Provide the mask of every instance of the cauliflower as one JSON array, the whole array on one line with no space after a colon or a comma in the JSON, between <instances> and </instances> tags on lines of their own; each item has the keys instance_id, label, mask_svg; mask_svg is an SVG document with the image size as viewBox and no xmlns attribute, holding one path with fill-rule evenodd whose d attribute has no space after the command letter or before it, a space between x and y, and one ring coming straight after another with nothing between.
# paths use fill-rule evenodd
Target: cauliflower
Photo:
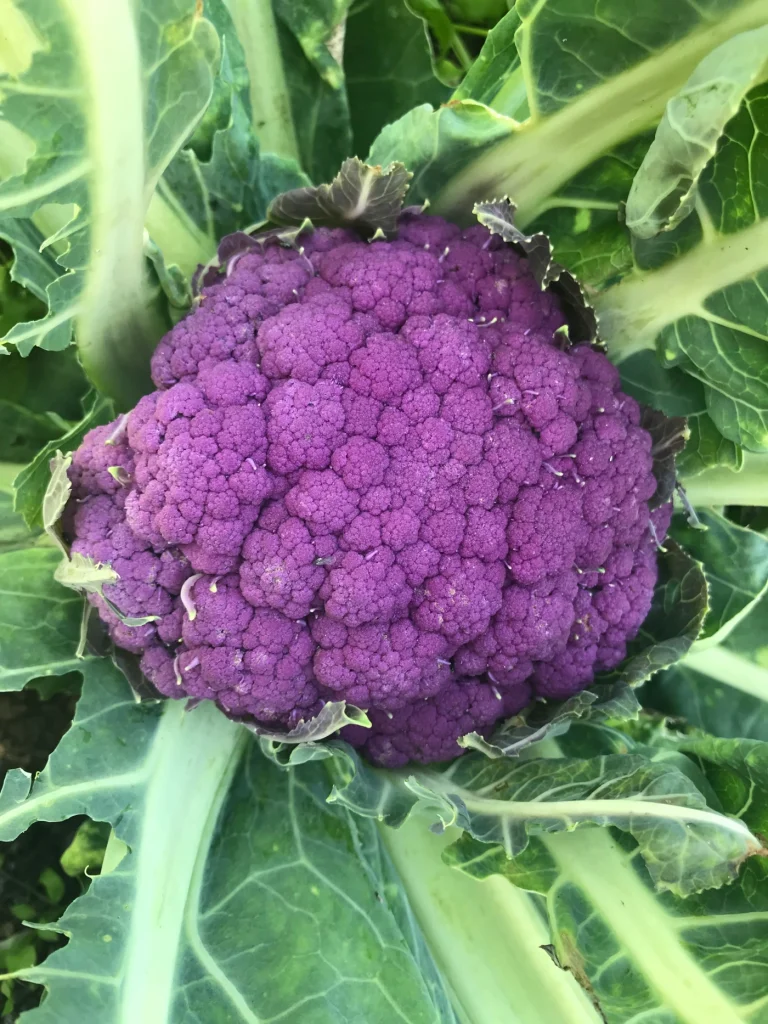
<instances>
[{"instance_id":1,"label":"cauliflower","mask_svg":"<svg viewBox=\"0 0 768 1024\"><path fill-rule=\"evenodd\" d=\"M537 697L566 698L621 661L649 610L656 577L656 543L668 526L669 507L648 511L655 488L650 441L636 402L620 391L618 373L603 354L589 346L563 347L564 318L554 295L539 288L524 258L479 226L464 231L438 218L405 212L395 241L364 241L350 231L324 228L302 236L300 248L285 247L273 236L236 255L203 289L199 306L161 341L152 362L156 390L116 423L92 430L72 459L72 499L66 519L72 551L110 565L120 578L103 591L123 614L155 617L141 626L127 627L98 595L89 595L118 645L141 655L142 670L162 695L214 700L226 714L289 729L316 714L325 702L345 700L368 711L373 728L348 727L346 737L382 766L445 760L460 754L457 738L519 711Z\"/></svg>"}]
</instances>

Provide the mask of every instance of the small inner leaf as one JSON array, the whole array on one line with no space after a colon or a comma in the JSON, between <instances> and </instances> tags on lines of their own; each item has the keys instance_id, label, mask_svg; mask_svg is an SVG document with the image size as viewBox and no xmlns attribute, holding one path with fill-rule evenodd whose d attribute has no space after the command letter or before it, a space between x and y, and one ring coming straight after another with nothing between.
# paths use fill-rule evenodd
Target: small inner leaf
<instances>
[{"instance_id":1,"label":"small inner leaf","mask_svg":"<svg viewBox=\"0 0 768 1024\"><path fill-rule=\"evenodd\" d=\"M42 500L42 521L45 531L63 552L67 556L68 550L61 536L59 522L71 492L71 484L67 472L72 460L71 454L64 455L58 449L49 464L51 474L50 479Z\"/></svg>"},{"instance_id":2,"label":"small inner leaf","mask_svg":"<svg viewBox=\"0 0 768 1024\"><path fill-rule=\"evenodd\" d=\"M298 763L329 755L323 748L316 748L315 744L333 735L345 726L353 725L369 729L371 724L366 712L344 701L326 703L317 715L299 724L287 733L270 730L247 720L243 723L249 730L259 736L264 753L278 763ZM284 744L293 748L287 762L284 756L283 750Z\"/></svg>"},{"instance_id":3,"label":"small inner leaf","mask_svg":"<svg viewBox=\"0 0 768 1024\"><path fill-rule=\"evenodd\" d=\"M308 218L314 225L354 227L366 235L375 235L378 231L389 237L395 233L404 198L412 175L402 163L393 163L386 167L367 165L356 157L345 160L339 173L331 183L291 190L280 195L270 204L268 218L276 224L300 224Z\"/></svg>"},{"instance_id":4,"label":"small inner leaf","mask_svg":"<svg viewBox=\"0 0 768 1024\"><path fill-rule=\"evenodd\" d=\"M550 241L545 234L540 232L527 236L514 225L515 206L507 196L500 199L474 204L473 211L478 220L492 234L498 235L507 242L519 248L527 258L534 276L543 291L550 288L557 294L568 322L568 337L572 343L591 342L597 339L597 320L594 310L587 301L584 292L574 276L554 260Z\"/></svg>"},{"instance_id":5,"label":"small inner leaf","mask_svg":"<svg viewBox=\"0 0 768 1024\"><path fill-rule=\"evenodd\" d=\"M458 740L460 746L476 750L491 758L519 755L523 750L544 739L553 738L566 732L574 721L595 722L611 719L635 719L639 713L640 705L632 688L623 681L612 684L595 686L580 692L560 703L536 703L526 711L506 721L487 739L473 732Z\"/></svg>"}]
</instances>

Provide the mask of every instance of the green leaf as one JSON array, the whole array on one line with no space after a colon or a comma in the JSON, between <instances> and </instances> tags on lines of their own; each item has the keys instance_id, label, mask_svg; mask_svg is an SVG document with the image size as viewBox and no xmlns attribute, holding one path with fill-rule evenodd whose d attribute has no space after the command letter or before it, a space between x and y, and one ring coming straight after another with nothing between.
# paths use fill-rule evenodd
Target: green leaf
<instances>
[{"instance_id":1,"label":"green leaf","mask_svg":"<svg viewBox=\"0 0 768 1024\"><path fill-rule=\"evenodd\" d=\"M636 637L627 644L627 657L618 667L599 676L598 682L618 681L633 685L643 682L656 672L680 660L689 650L699 634L708 609L707 582L700 565L672 539L667 539L658 553L659 576L650 611Z\"/></svg>"},{"instance_id":2,"label":"green leaf","mask_svg":"<svg viewBox=\"0 0 768 1024\"><path fill-rule=\"evenodd\" d=\"M664 366L677 366L703 384L708 414L724 438L754 451L768 450L768 372L765 357L765 292L768 279L768 227L763 192L751 182L768 144L768 86L761 85L751 91L738 114L726 125L716 153L700 178L698 211L703 229L699 240L671 262L630 276L595 300L609 347L618 359L639 347L655 345Z\"/></svg>"},{"instance_id":3,"label":"green leaf","mask_svg":"<svg viewBox=\"0 0 768 1024\"><path fill-rule=\"evenodd\" d=\"M689 433L684 450L675 458L679 475L685 479L713 466L722 466L734 470L740 469L743 463L743 454L737 445L723 437L706 411L706 399L703 385L692 377L675 368L665 370L651 351L637 353L620 364L623 390L645 405L659 409L670 417L685 417Z\"/></svg>"},{"instance_id":4,"label":"green leaf","mask_svg":"<svg viewBox=\"0 0 768 1024\"><path fill-rule=\"evenodd\" d=\"M705 530L693 528L682 515L674 518L672 534L688 553L702 563L708 586L709 608L699 637L694 646L694 652L719 643L748 615L768 592L768 539L755 531L738 526L711 509L700 509L699 518Z\"/></svg>"},{"instance_id":5,"label":"green leaf","mask_svg":"<svg viewBox=\"0 0 768 1024\"><path fill-rule=\"evenodd\" d=\"M76 359L73 348L60 352L45 352L36 348L24 359L15 349L3 356L0 368L0 460L21 463L31 460L43 444L59 436L69 428L68 421L80 419L81 413L81 400L87 390L87 382ZM18 320L19 309L11 306L3 306L3 313L13 314ZM28 312L31 306L27 302L22 308ZM5 318L7 325L14 321Z\"/></svg>"},{"instance_id":6,"label":"green leaf","mask_svg":"<svg viewBox=\"0 0 768 1024\"><path fill-rule=\"evenodd\" d=\"M286 1022L332 1024L342 1018L386 1022L395 1019L416 1024L454 1024L454 1015L373 824L323 802L329 786L322 764L284 771L264 759L246 730L227 719L207 702L189 711L180 700L150 706L137 704L117 671L101 661L99 676L85 686L73 727L35 782L22 772L9 773L0 802L0 835L7 840L35 820L60 820L80 813L113 824L115 838L108 844L102 873L56 925L69 936L69 943L39 966L18 972L24 979L45 985L49 992L40 1008L26 1014L29 1024L87 1019L124 1024L140 1020L184 1024L192 1013L201 1020L256 1021L279 1017Z\"/></svg>"},{"instance_id":7,"label":"green leaf","mask_svg":"<svg viewBox=\"0 0 768 1024\"><path fill-rule=\"evenodd\" d=\"M430 45L434 74L446 86L457 86L462 77L472 66L472 57L466 46L462 37L441 0L405 0L407 8L423 20L427 38Z\"/></svg>"},{"instance_id":8,"label":"green leaf","mask_svg":"<svg viewBox=\"0 0 768 1024\"><path fill-rule=\"evenodd\" d=\"M473 732L457 740L460 746L477 750L493 758L504 756L517 756L528 747L543 740L561 735L567 731L574 722L593 722L616 718L623 719L636 719L640 706L633 690L624 683L615 685L599 686L581 691L562 703L552 702L536 704L526 712L507 720L486 739Z\"/></svg>"},{"instance_id":9,"label":"green leaf","mask_svg":"<svg viewBox=\"0 0 768 1024\"><path fill-rule=\"evenodd\" d=\"M453 94L452 100L473 100L487 105L502 114L521 121L528 113L526 87L515 39L515 35L520 25L520 17L516 5L512 7L490 31L480 52L463 80Z\"/></svg>"},{"instance_id":10,"label":"green leaf","mask_svg":"<svg viewBox=\"0 0 768 1024\"><path fill-rule=\"evenodd\" d=\"M268 219L277 225L303 225L307 220L316 225L349 226L369 235L392 234L396 231L397 222L409 184L410 175L402 163L393 163L384 168L365 164L357 158L347 159L331 183L292 190L276 197L268 207Z\"/></svg>"},{"instance_id":11,"label":"green leaf","mask_svg":"<svg viewBox=\"0 0 768 1024\"><path fill-rule=\"evenodd\" d=\"M61 675L84 667L75 654L81 619L82 598L54 582L53 574L62 554L54 547L32 547L0 552L0 691L21 689L32 678L50 675Z\"/></svg>"},{"instance_id":12,"label":"green leaf","mask_svg":"<svg viewBox=\"0 0 768 1024\"><path fill-rule=\"evenodd\" d=\"M761 666L723 646L712 650L689 656L684 662L657 676L642 689L643 706L684 721L694 727L725 737L757 738L768 742L768 716L765 711L768 700L768 656Z\"/></svg>"},{"instance_id":13,"label":"green leaf","mask_svg":"<svg viewBox=\"0 0 768 1024\"><path fill-rule=\"evenodd\" d=\"M457 824L466 831L460 843L471 846L476 855L517 857L524 853L533 835L573 830L587 824L612 825L634 837L656 886L682 895L721 885L734 877L742 861L762 849L742 823L713 812L691 780L671 761L653 760L643 752L585 758L489 759L479 754L465 755L441 772L429 768L380 772L364 766L353 752L332 744L335 756L329 763L337 781L329 800L397 827L417 803L427 810L440 829ZM493 847L489 852L480 851L478 844Z\"/></svg>"},{"instance_id":14,"label":"green leaf","mask_svg":"<svg viewBox=\"0 0 768 1024\"><path fill-rule=\"evenodd\" d=\"M653 141L635 177L627 199L625 221L631 232L639 238L653 238L660 232L674 228L692 212L697 194L697 182L709 160L713 156L726 124L738 111L746 93L765 74L768 43L768 26L735 36L720 46L702 60L679 93L669 101Z\"/></svg>"},{"instance_id":15,"label":"green leaf","mask_svg":"<svg viewBox=\"0 0 768 1024\"><path fill-rule=\"evenodd\" d=\"M43 501L50 479L50 461L59 450L65 455L79 447L88 431L97 426L109 422L114 413L112 402L92 391L83 402L85 411L81 420L72 427L67 433L46 445L38 453L29 465L22 470L14 481L15 498L14 509L23 516L26 523L31 528L42 524L42 511Z\"/></svg>"},{"instance_id":16,"label":"green leaf","mask_svg":"<svg viewBox=\"0 0 768 1024\"><path fill-rule=\"evenodd\" d=\"M3 490L0 486L0 554L20 548L27 548L33 545L42 532L38 529L33 531L28 528L20 515L13 510L13 498L11 492Z\"/></svg>"},{"instance_id":17,"label":"green leaf","mask_svg":"<svg viewBox=\"0 0 768 1024\"><path fill-rule=\"evenodd\" d=\"M361 157L366 154L374 139L383 126L400 118L419 103L429 103L436 107L450 98L450 91L434 77L427 42L422 23L412 14L401 0L376 0L351 9L347 22L344 49L344 64L355 152ZM370 46L370 40L376 40L376 46Z\"/></svg>"},{"instance_id":18,"label":"green leaf","mask_svg":"<svg viewBox=\"0 0 768 1024\"><path fill-rule=\"evenodd\" d=\"M741 1024L751 1018L753 1006L761 1004L768 992L761 958L765 940L763 922L767 907L764 865L755 857L742 866L738 880L722 889L686 896L654 892L653 883L634 845L604 829L581 829L574 833L551 835L533 841L524 858L511 861L489 855L479 845L462 842L448 851L449 860L486 885L494 885L496 900L505 900L504 882L539 895L539 905L548 923L558 963L575 976L597 1005L604 1021L621 1022L640 1020L688 1024L714 1020L728 1024Z\"/></svg>"},{"instance_id":19,"label":"green leaf","mask_svg":"<svg viewBox=\"0 0 768 1024\"><path fill-rule=\"evenodd\" d=\"M350 0L275 0L275 11L278 21L278 34L301 165L314 182L331 180L343 159L351 155L352 143L349 110L342 68L345 20ZM264 60L264 47L260 45L257 60Z\"/></svg>"},{"instance_id":20,"label":"green leaf","mask_svg":"<svg viewBox=\"0 0 768 1024\"><path fill-rule=\"evenodd\" d=\"M215 254L218 241L227 234L264 221L268 203L277 193L308 184L308 180L294 159L263 151L257 135L269 139L268 129L257 124L252 109L249 75L244 50L223 0L216 0L205 10L222 38L222 58L213 98L204 122L184 149L173 159L160 181L150 203L146 223L149 232L172 276L180 277L184 285L199 264L206 264ZM178 293L180 281L170 281L171 291ZM182 301L189 305L189 296L185 294Z\"/></svg>"},{"instance_id":21,"label":"green leaf","mask_svg":"<svg viewBox=\"0 0 768 1024\"><path fill-rule=\"evenodd\" d=\"M114 0L107 15L98 0L47 3L27 0L13 29L36 39L34 57L19 73L2 76L3 118L13 144L6 147L6 165L0 185L0 215L15 220L32 217L35 229L53 241L55 262L38 260L34 275L38 297L46 296L50 309L46 319L13 328L5 340L27 351L35 345L58 350L70 343L75 320L81 361L95 384L130 405L148 386L148 356L167 322L154 305L142 249L146 204L162 171L190 133L210 97L220 46L211 24L200 18L195 0L143 0L137 6L128 0ZM25 267L14 270L22 280L34 259L33 231L21 230ZM72 217L56 228L46 212L52 203L70 205ZM4 236L15 242L13 222L7 220L2 228Z\"/></svg>"},{"instance_id":22,"label":"green leaf","mask_svg":"<svg viewBox=\"0 0 768 1024\"><path fill-rule=\"evenodd\" d=\"M553 0L520 0L514 5L521 22L514 35L531 116L486 158L466 166L445 188L436 203L437 212L453 218L475 202L503 194L511 196L519 208L521 226L526 227L565 183L614 148L657 124L668 99L677 93L698 64L713 48L736 34L766 24L765 10L760 0L709 0L702 8L683 4L628 8L624 0L588 0L577 7L559 4Z\"/></svg>"},{"instance_id":23,"label":"green leaf","mask_svg":"<svg viewBox=\"0 0 768 1024\"><path fill-rule=\"evenodd\" d=\"M508 135L513 124L510 119L475 101L466 100L448 104L435 110L427 103L417 106L395 122L384 127L374 141L366 159L366 163L385 166L396 160L402 161L413 174L408 198L415 203L433 200L445 183L474 156L488 149L501 138ZM457 219L467 221L471 208L471 203L457 212Z\"/></svg>"}]
</instances>

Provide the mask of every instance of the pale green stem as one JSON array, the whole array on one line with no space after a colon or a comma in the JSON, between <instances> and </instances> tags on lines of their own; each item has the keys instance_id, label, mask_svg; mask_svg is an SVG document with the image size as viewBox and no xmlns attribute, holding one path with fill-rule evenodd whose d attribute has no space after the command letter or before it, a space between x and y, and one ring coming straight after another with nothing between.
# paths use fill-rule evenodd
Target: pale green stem
<instances>
[{"instance_id":1,"label":"pale green stem","mask_svg":"<svg viewBox=\"0 0 768 1024\"><path fill-rule=\"evenodd\" d=\"M476 1024L599 1024L599 1017L572 976L558 969L541 947L551 941L548 928L532 897L497 874L481 881L442 862L442 851L461 834L458 829L450 829L441 837L429 831L429 820L416 813L400 828L379 827L384 844L394 862L433 957L449 985L462 1022Z\"/></svg>"},{"instance_id":2,"label":"pale green stem","mask_svg":"<svg viewBox=\"0 0 768 1024\"><path fill-rule=\"evenodd\" d=\"M768 262L768 220L762 220L734 234L714 236L675 261L657 270L632 275L594 299L602 336L614 361L618 362L639 349L651 346L662 329L686 316L711 317L704 305L710 295L763 270Z\"/></svg>"},{"instance_id":3,"label":"pale green stem","mask_svg":"<svg viewBox=\"0 0 768 1024\"><path fill-rule=\"evenodd\" d=\"M299 149L294 126L288 89L273 9L271 0L226 0L240 41L244 48L250 81L250 93L254 131L263 149L285 157L299 160Z\"/></svg>"},{"instance_id":4,"label":"pale green stem","mask_svg":"<svg viewBox=\"0 0 768 1024\"><path fill-rule=\"evenodd\" d=\"M84 102L89 156L89 198L91 229L90 254L75 332L81 360L95 386L128 407L149 387L149 355L164 327L151 307L143 250L145 197L143 86L136 14L132 0L62 0L69 23L86 94Z\"/></svg>"},{"instance_id":5,"label":"pale green stem","mask_svg":"<svg viewBox=\"0 0 768 1024\"><path fill-rule=\"evenodd\" d=\"M682 482L688 498L692 505L718 507L729 505L768 506L768 454L759 454L746 452L742 469L737 472L724 467L716 467L689 478L684 478Z\"/></svg>"},{"instance_id":6,"label":"pale green stem","mask_svg":"<svg viewBox=\"0 0 768 1024\"><path fill-rule=\"evenodd\" d=\"M713 648L689 653L680 664L682 668L688 668L726 685L764 701L768 703L768 667L762 666L730 650L726 647L721 646Z\"/></svg>"}]
</instances>

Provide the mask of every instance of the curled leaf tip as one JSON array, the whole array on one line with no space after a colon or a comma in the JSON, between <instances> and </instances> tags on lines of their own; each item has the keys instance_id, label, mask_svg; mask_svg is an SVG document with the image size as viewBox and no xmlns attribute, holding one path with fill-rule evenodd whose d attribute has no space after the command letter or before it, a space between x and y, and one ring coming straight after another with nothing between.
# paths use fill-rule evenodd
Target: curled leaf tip
<instances>
[{"instance_id":1,"label":"curled leaf tip","mask_svg":"<svg viewBox=\"0 0 768 1024\"><path fill-rule=\"evenodd\" d=\"M554 259L551 243L546 235L541 232L527 235L514 224L515 204L507 197L474 204L473 212L478 221L492 234L498 235L506 242L516 247L526 256L531 270L542 291L550 289L557 295L567 320L566 334L560 334L560 343L597 342L597 318L594 310L588 302L584 291L574 276Z\"/></svg>"}]
</instances>

